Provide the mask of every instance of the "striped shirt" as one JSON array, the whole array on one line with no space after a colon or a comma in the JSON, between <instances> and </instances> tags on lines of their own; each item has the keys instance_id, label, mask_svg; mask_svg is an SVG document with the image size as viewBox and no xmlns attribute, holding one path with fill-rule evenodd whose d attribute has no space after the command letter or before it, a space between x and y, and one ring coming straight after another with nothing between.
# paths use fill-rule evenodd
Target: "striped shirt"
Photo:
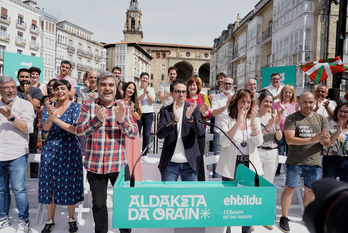
<instances>
[{"instance_id":1,"label":"striped shirt","mask_svg":"<svg viewBox=\"0 0 348 233\"><path fill-rule=\"evenodd\" d=\"M88 171L99 174L104 174L118 172L120 171L122 166L126 161L126 156L125 145L126 137L133 139L136 137L138 130L136 124L132 123L130 108L125 103L125 121L121 124L116 121L114 106L107 109L107 116L104 122L99 121L96 114L96 106L100 99L94 100L86 100L83 104L77 124L76 129L77 136L86 136L86 152L84 164L85 167ZM124 101L114 100L118 104Z\"/></svg>"}]
</instances>

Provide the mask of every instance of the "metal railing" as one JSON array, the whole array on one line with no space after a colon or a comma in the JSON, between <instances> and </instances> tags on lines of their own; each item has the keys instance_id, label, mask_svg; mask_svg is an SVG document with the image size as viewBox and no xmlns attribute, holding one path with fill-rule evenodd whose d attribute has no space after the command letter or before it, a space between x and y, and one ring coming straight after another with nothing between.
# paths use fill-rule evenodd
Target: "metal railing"
<instances>
[{"instance_id":1,"label":"metal railing","mask_svg":"<svg viewBox=\"0 0 348 233\"><path fill-rule=\"evenodd\" d=\"M77 68L84 69L85 70L89 70L89 71L93 69L91 66L88 66L83 64L77 63Z\"/></svg>"},{"instance_id":2,"label":"metal railing","mask_svg":"<svg viewBox=\"0 0 348 233\"><path fill-rule=\"evenodd\" d=\"M8 34L4 32L0 32L0 37L1 39L10 40L10 34Z\"/></svg>"},{"instance_id":3,"label":"metal railing","mask_svg":"<svg viewBox=\"0 0 348 233\"><path fill-rule=\"evenodd\" d=\"M26 29L27 25L27 24L22 21L17 21L17 22L16 26L23 29Z\"/></svg>"},{"instance_id":4,"label":"metal railing","mask_svg":"<svg viewBox=\"0 0 348 233\"><path fill-rule=\"evenodd\" d=\"M0 21L5 23L10 24L11 22L11 17L10 17L7 15L1 14L0 19Z\"/></svg>"},{"instance_id":5,"label":"metal railing","mask_svg":"<svg viewBox=\"0 0 348 233\"><path fill-rule=\"evenodd\" d=\"M34 33L39 34L39 28L35 25L32 24L30 30L30 31Z\"/></svg>"},{"instance_id":6,"label":"metal railing","mask_svg":"<svg viewBox=\"0 0 348 233\"><path fill-rule=\"evenodd\" d=\"M21 37L16 37L15 40L16 43L22 45L24 45L25 47L26 43L26 40Z\"/></svg>"},{"instance_id":7,"label":"metal railing","mask_svg":"<svg viewBox=\"0 0 348 233\"><path fill-rule=\"evenodd\" d=\"M33 41L31 41L30 44L30 48L39 49L39 44Z\"/></svg>"},{"instance_id":8,"label":"metal railing","mask_svg":"<svg viewBox=\"0 0 348 233\"><path fill-rule=\"evenodd\" d=\"M70 45L68 45L67 48L67 50L75 52L75 47L74 47Z\"/></svg>"},{"instance_id":9,"label":"metal railing","mask_svg":"<svg viewBox=\"0 0 348 233\"><path fill-rule=\"evenodd\" d=\"M87 51L81 49L77 49L77 53L87 56L93 58L93 54Z\"/></svg>"},{"instance_id":10,"label":"metal railing","mask_svg":"<svg viewBox=\"0 0 348 233\"><path fill-rule=\"evenodd\" d=\"M272 34L272 28L270 28L266 29L266 30L262 32L262 42L266 41L267 39L271 38Z\"/></svg>"}]
</instances>

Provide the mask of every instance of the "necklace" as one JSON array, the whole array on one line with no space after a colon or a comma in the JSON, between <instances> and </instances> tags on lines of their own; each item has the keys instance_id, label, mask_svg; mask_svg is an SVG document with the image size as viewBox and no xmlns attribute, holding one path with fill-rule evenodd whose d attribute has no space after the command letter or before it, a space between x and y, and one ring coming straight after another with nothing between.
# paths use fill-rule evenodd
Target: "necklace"
<instances>
[{"instance_id":1,"label":"necklace","mask_svg":"<svg viewBox=\"0 0 348 233\"><path fill-rule=\"evenodd\" d=\"M247 142L244 140L244 131L246 130L242 130L243 140L240 144L242 147L246 147L247 146ZM247 131L247 128L246 129Z\"/></svg>"}]
</instances>

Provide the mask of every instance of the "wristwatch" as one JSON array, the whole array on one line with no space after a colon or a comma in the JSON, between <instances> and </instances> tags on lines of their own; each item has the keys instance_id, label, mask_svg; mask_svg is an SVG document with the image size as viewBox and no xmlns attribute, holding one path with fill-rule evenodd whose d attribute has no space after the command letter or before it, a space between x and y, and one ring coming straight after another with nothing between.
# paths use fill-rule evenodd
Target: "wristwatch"
<instances>
[{"instance_id":1,"label":"wristwatch","mask_svg":"<svg viewBox=\"0 0 348 233\"><path fill-rule=\"evenodd\" d=\"M7 120L12 123L16 118L17 117L13 116L12 117Z\"/></svg>"},{"instance_id":2,"label":"wristwatch","mask_svg":"<svg viewBox=\"0 0 348 233\"><path fill-rule=\"evenodd\" d=\"M150 93L148 92L147 90L146 94Z\"/></svg>"}]
</instances>

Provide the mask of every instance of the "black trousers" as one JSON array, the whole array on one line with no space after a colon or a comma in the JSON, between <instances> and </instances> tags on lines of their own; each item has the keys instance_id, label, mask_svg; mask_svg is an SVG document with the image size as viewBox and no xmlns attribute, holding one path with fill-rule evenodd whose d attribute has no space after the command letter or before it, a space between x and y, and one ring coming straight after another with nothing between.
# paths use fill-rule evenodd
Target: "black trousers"
<instances>
[{"instance_id":1,"label":"black trousers","mask_svg":"<svg viewBox=\"0 0 348 233\"><path fill-rule=\"evenodd\" d=\"M205 134L202 136L197 136L197 141L199 148L201 156L201 163L199 164L198 175L198 181L205 181L205 170L203 156L204 156L205 142Z\"/></svg>"},{"instance_id":2,"label":"black trousers","mask_svg":"<svg viewBox=\"0 0 348 233\"><path fill-rule=\"evenodd\" d=\"M107 197L107 188L109 179L113 187L115 183L119 173L111 173L103 175L104 174L98 174L87 171L87 178L90 185L90 189L92 194L92 202L93 206L92 208L95 225L95 233L108 233L108 212L106 203ZM131 232L131 229L120 229L121 233ZM116 204L118 203L113 203Z\"/></svg>"}]
</instances>

